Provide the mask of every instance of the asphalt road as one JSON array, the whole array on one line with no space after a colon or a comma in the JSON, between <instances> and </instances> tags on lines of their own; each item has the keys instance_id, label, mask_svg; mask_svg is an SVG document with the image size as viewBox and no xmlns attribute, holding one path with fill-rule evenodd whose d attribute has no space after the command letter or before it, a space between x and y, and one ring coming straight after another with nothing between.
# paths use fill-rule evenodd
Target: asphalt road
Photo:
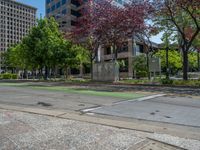
<instances>
[{"instance_id":1,"label":"asphalt road","mask_svg":"<svg viewBox=\"0 0 200 150\"><path fill-rule=\"evenodd\" d=\"M160 97L147 99L142 101L126 101L119 98L108 97L100 96L95 96L80 94L68 93L70 92L44 90L27 87L7 86L0 85L0 103L5 104L14 105L18 105L41 108L50 109L70 110L74 111L83 112L91 112L95 114L101 114L111 116L117 116L127 118L132 118L136 119L153 121L158 122L163 122L188 126L200 127L200 98L194 98L189 96L185 97L175 96L168 96L168 95Z\"/></svg>"},{"instance_id":2,"label":"asphalt road","mask_svg":"<svg viewBox=\"0 0 200 150\"><path fill-rule=\"evenodd\" d=\"M85 95L76 94L64 92L54 91L43 90L39 89L35 89L27 87L20 87L4 86L0 85L0 103L7 104L16 105L20 105L36 107L41 107L47 109L57 109L70 110L77 111L93 107L97 107L102 106L111 105L116 102L121 101L122 99L110 97L104 97Z\"/></svg>"},{"instance_id":3,"label":"asphalt road","mask_svg":"<svg viewBox=\"0 0 200 150\"><path fill-rule=\"evenodd\" d=\"M106 106L92 110L91 112L99 114L124 117L130 118L134 118L142 120L146 120L159 122L163 122L188 126L200 127L200 99L196 98L186 97L180 97L172 96L174 97L166 96L161 96L163 97L159 97L142 101L130 101L110 106Z\"/></svg>"}]
</instances>

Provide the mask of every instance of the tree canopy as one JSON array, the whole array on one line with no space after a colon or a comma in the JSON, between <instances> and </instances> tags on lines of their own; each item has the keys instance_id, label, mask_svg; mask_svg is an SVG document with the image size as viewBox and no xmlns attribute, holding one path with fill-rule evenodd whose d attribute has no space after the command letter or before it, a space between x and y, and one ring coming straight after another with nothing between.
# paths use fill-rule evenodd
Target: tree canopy
<instances>
[{"instance_id":1,"label":"tree canopy","mask_svg":"<svg viewBox=\"0 0 200 150\"><path fill-rule=\"evenodd\" d=\"M160 28L165 30L166 28L170 33L171 31L171 35L176 37L176 40L182 52L183 68L183 79L185 80L189 79L187 74L188 70L188 54L194 42L198 37L198 35L200 32L200 1L198 0L154 0L155 12L155 22Z\"/></svg>"},{"instance_id":2,"label":"tree canopy","mask_svg":"<svg viewBox=\"0 0 200 150\"><path fill-rule=\"evenodd\" d=\"M54 69L55 67L66 68L79 66L80 62L86 62L87 56L82 54L86 54L87 50L80 46L74 44L70 41L65 39L62 34L58 29L58 25L54 19L55 18L51 18L49 19L45 18L43 19L38 19L37 22L37 26L33 27L29 34L24 38L23 38L22 42L12 47L7 51L6 55L6 59L7 63L10 67L14 67L22 69L36 70L40 70L46 68L46 70L51 69L49 68Z\"/></svg>"}]
</instances>

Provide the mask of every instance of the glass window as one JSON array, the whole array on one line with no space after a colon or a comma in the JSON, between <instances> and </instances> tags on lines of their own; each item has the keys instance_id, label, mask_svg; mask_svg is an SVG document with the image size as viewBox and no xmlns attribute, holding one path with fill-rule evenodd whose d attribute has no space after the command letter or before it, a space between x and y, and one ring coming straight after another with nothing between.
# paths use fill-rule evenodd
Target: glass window
<instances>
[{"instance_id":1,"label":"glass window","mask_svg":"<svg viewBox=\"0 0 200 150\"><path fill-rule=\"evenodd\" d=\"M59 1L56 5L56 8L59 8L61 3Z\"/></svg>"},{"instance_id":2,"label":"glass window","mask_svg":"<svg viewBox=\"0 0 200 150\"><path fill-rule=\"evenodd\" d=\"M51 8L51 11L54 11L55 10L55 6L54 4Z\"/></svg>"},{"instance_id":3,"label":"glass window","mask_svg":"<svg viewBox=\"0 0 200 150\"><path fill-rule=\"evenodd\" d=\"M66 4L66 0L62 0L62 5Z\"/></svg>"},{"instance_id":4,"label":"glass window","mask_svg":"<svg viewBox=\"0 0 200 150\"><path fill-rule=\"evenodd\" d=\"M51 11L51 10L49 7L46 11L48 15Z\"/></svg>"},{"instance_id":5,"label":"glass window","mask_svg":"<svg viewBox=\"0 0 200 150\"><path fill-rule=\"evenodd\" d=\"M144 50L143 49L143 45L138 45L138 43L135 47L135 52L136 56L142 54Z\"/></svg>"},{"instance_id":6,"label":"glass window","mask_svg":"<svg viewBox=\"0 0 200 150\"><path fill-rule=\"evenodd\" d=\"M62 9L62 14L65 14L63 15L67 14L67 10L65 8L63 11Z\"/></svg>"},{"instance_id":7,"label":"glass window","mask_svg":"<svg viewBox=\"0 0 200 150\"><path fill-rule=\"evenodd\" d=\"M52 0L46 0L46 2L48 5L51 1Z\"/></svg>"},{"instance_id":8,"label":"glass window","mask_svg":"<svg viewBox=\"0 0 200 150\"><path fill-rule=\"evenodd\" d=\"M121 0L114 0L118 3L121 4L123 4L123 1Z\"/></svg>"}]
</instances>

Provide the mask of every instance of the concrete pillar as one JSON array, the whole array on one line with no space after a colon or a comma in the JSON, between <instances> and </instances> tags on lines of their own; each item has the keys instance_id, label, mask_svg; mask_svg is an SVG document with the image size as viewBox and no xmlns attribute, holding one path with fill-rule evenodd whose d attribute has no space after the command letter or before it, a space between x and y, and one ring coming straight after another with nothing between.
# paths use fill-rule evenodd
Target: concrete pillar
<instances>
[{"instance_id":1,"label":"concrete pillar","mask_svg":"<svg viewBox=\"0 0 200 150\"><path fill-rule=\"evenodd\" d=\"M128 40L128 78L133 78L133 53L132 48L133 50L133 45L132 40Z\"/></svg>"}]
</instances>

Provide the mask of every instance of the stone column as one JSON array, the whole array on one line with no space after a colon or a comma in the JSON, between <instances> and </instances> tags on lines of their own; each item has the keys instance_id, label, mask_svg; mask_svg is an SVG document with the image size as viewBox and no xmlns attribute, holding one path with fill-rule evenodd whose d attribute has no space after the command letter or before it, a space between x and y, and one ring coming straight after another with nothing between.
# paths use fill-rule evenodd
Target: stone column
<instances>
[{"instance_id":1,"label":"stone column","mask_svg":"<svg viewBox=\"0 0 200 150\"><path fill-rule=\"evenodd\" d=\"M128 42L128 78L133 78L133 54L132 50L133 48L133 44L131 39L129 39Z\"/></svg>"}]
</instances>

